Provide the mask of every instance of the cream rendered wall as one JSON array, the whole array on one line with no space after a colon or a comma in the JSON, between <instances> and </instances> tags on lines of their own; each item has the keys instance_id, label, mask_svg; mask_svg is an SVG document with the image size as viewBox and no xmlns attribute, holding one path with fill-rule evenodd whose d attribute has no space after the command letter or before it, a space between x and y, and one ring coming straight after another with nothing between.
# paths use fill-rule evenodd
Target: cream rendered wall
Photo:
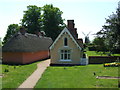
<instances>
[{"instance_id":1,"label":"cream rendered wall","mask_svg":"<svg viewBox=\"0 0 120 90\"><path fill-rule=\"evenodd\" d=\"M69 35L70 34L65 33L63 34L62 35L51 50L50 49L51 59L51 64L80 64L80 59L82 58L83 52L80 51L80 50ZM60 49L71 49L71 61L60 61ZM68 39L68 47L64 47L64 38L67 37Z\"/></svg>"}]
</instances>

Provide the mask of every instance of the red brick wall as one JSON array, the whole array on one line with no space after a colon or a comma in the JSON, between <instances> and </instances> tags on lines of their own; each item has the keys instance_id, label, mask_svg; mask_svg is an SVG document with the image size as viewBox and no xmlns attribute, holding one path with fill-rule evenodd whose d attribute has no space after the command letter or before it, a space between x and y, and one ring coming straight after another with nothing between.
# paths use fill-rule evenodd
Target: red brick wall
<instances>
[{"instance_id":1,"label":"red brick wall","mask_svg":"<svg viewBox=\"0 0 120 90\"><path fill-rule=\"evenodd\" d=\"M16 64L24 64L33 62L39 60L44 59L49 57L49 51L42 51L38 52L3 52L2 56L3 60L2 58L3 62L3 63Z\"/></svg>"},{"instance_id":2,"label":"red brick wall","mask_svg":"<svg viewBox=\"0 0 120 90\"><path fill-rule=\"evenodd\" d=\"M49 57L49 51L42 51L40 52L27 53L23 53L23 64L33 62L39 60L44 59Z\"/></svg>"},{"instance_id":3,"label":"red brick wall","mask_svg":"<svg viewBox=\"0 0 120 90\"><path fill-rule=\"evenodd\" d=\"M21 64L23 59L22 54L23 53L19 53L7 52L3 52L2 55L2 62L4 63L15 64L19 64L20 63Z\"/></svg>"},{"instance_id":4,"label":"red brick wall","mask_svg":"<svg viewBox=\"0 0 120 90\"><path fill-rule=\"evenodd\" d=\"M89 56L89 64L99 64L108 63L115 62L117 58L118 57L119 57L119 61L120 60L120 56L94 56Z\"/></svg>"}]
</instances>

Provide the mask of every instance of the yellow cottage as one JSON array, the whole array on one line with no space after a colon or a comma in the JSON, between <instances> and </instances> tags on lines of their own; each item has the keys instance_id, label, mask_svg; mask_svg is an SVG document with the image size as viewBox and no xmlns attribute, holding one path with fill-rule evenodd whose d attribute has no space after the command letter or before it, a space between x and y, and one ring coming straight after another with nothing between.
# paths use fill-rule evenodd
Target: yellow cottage
<instances>
[{"instance_id":1,"label":"yellow cottage","mask_svg":"<svg viewBox=\"0 0 120 90\"><path fill-rule=\"evenodd\" d=\"M69 20L67 21L68 25L66 29L66 26L58 36L54 42L51 46L50 48L51 64L50 64L51 66L56 65L86 65L88 63L86 58L83 58L84 54L83 56L83 41L80 37L78 40L77 28L74 28L74 20Z\"/></svg>"}]
</instances>

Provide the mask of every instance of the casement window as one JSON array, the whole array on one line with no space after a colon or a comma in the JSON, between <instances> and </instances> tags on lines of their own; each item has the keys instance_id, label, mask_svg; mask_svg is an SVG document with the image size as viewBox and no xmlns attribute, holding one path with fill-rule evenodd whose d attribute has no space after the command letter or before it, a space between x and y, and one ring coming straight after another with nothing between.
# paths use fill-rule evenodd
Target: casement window
<instances>
[{"instance_id":1,"label":"casement window","mask_svg":"<svg viewBox=\"0 0 120 90\"><path fill-rule=\"evenodd\" d=\"M68 46L68 39L66 38L64 38L64 46Z\"/></svg>"},{"instance_id":2,"label":"casement window","mask_svg":"<svg viewBox=\"0 0 120 90\"><path fill-rule=\"evenodd\" d=\"M71 58L71 51L69 50L61 50L61 58L60 56L61 60L70 60Z\"/></svg>"}]
</instances>

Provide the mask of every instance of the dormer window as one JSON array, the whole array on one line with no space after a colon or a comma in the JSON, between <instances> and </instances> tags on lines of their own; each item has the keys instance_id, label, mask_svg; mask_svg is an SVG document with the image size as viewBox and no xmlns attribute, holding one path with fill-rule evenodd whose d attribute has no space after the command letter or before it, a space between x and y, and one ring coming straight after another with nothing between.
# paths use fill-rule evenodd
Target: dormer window
<instances>
[{"instance_id":1,"label":"dormer window","mask_svg":"<svg viewBox=\"0 0 120 90\"><path fill-rule=\"evenodd\" d=\"M68 39L66 38L64 38L64 46L68 46Z\"/></svg>"}]
</instances>

